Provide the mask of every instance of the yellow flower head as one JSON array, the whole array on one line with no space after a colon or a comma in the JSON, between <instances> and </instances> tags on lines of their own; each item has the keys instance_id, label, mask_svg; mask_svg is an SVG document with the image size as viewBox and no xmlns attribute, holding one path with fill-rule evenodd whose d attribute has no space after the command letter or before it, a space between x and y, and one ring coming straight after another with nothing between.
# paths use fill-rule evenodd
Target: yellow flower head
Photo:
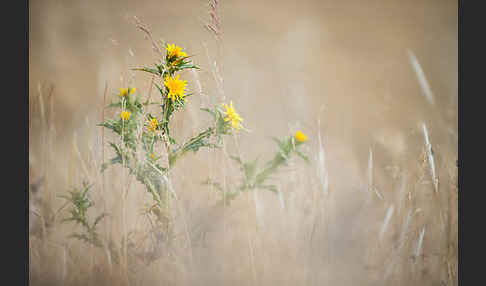
<instances>
[{"instance_id":1,"label":"yellow flower head","mask_svg":"<svg viewBox=\"0 0 486 286\"><path fill-rule=\"evenodd\" d=\"M131 116L131 112L127 111L122 111L120 115L120 118L121 116L122 120L127 121L130 117Z\"/></svg>"},{"instance_id":2,"label":"yellow flower head","mask_svg":"<svg viewBox=\"0 0 486 286\"><path fill-rule=\"evenodd\" d=\"M187 57L187 55L186 53L181 51L181 47L177 46L174 44L167 44L166 51L167 49L167 54L169 58L176 57L174 58Z\"/></svg>"},{"instance_id":3,"label":"yellow flower head","mask_svg":"<svg viewBox=\"0 0 486 286\"><path fill-rule=\"evenodd\" d=\"M166 77L164 81L164 85L169 89L168 99L169 98L173 100L179 99L183 99L186 95L186 91L185 91L187 83L187 81L179 79L179 75L175 76L177 77Z\"/></svg>"},{"instance_id":4,"label":"yellow flower head","mask_svg":"<svg viewBox=\"0 0 486 286\"><path fill-rule=\"evenodd\" d=\"M119 96L122 97L127 96L128 94L128 92L129 88L120 88L120 91ZM130 88L130 94L133 94L136 90L136 88Z\"/></svg>"},{"instance_id":5,"label":"yellow flower head","mask_svg":"<svg viewBox=\"0 0 486 286\"><path fill-rule=\"evenodd\" d=\"M295 135L296 140L300 142L303 142L307 141L307 137L302 131L298 130Z\"/></svg>"},{"instance_id":6,"label":"yellow flower head","mask_svg":"<svg viewBox=\"0 0 486 286\"><path fill-rule=\"evenodd\" d=\"M224 112L226 116L224 119L225 122L231 121L232 127L236 130L238 130L240 126L240 122L244 121L243 120L233 107L232 101L230 101L230 105L228 106L229 105L222 103L223 107L225 107L226 111L224 111Z\"/></svg>"},{"instance_id":7,"label":"yellow flower head","mask_svg":"<svg viewBox=\"0 0 486 286\"><path fill-rule=\"evenodd\" d=\"M155 153L151 153L151 158L154 159L155 157Z\"/></svg>"},{"instance_id":8,"label":"yellow flower head","mask_svg":"<svg viewBox=\"0 0 486 286\"><path fill-rule=\"evenodd\" d=\"M156 118L151 118L153 119L149 120L149 124L148 128L150 131L155 132L155 131L157 127L158 123Z\"/></svg>"}]
</instances>

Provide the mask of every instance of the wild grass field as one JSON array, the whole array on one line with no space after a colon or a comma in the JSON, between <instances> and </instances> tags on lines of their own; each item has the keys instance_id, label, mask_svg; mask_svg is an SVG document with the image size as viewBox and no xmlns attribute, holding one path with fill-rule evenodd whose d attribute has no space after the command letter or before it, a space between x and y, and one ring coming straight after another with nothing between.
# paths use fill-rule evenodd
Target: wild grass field
<instances>
[{"instance_id":1,"label":"wild grass field","mask_svg":"<svg viewBox=\"0 0 486 286\"><path fill-rule=\"evenodd\" d=\"M219 0L151 1L61 1L30 1L29 90L29 277L31 285L441 285L458 285L458 249L457 168L458 112L457 1L227 1Z\"/></svg>"}]
</instances>

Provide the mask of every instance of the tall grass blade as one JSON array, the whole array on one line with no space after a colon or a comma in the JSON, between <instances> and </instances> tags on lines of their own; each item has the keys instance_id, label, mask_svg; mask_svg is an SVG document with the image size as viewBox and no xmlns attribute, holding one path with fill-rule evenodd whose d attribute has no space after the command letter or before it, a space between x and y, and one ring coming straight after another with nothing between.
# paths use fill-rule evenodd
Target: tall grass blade
<instances>
[{"instance_id":1,"label":"tall grass blade","mask_svg":"<svg viewBox=\"0 0 486 286\"><path fill-rule=\"evenodd\" d=\"M419 235L419 237L416 249L414 254L416 258L419 257L421 250L423 242L423 240L425 232L425 226L424 226L421 231Z\"/></svg>"},{"instance_id":2,"label":"tall grass blade","mask_svg":"<svg viewBox=\"0 0 486 286\"><path fill-rule=\"evenodd\" d=\"M425 123L423 123L423 130L425 139L425 143L426 151L429 163L431 175L433 181L435 193L436 192L437 194L438 190L438 179L436 176L435 166L433 153L431 144L430 143L428 134L427 129Z\"/></svg>"},{"instance_id":3,"label":"tall grass blade","mask_svg":"<svg viewBox=\"0 0 486 286\"><path fill-rule=\"evenodd\" d=\"M427 80L426 79L425 74L418 60L415 55L411 50L407 50L408 54L409 60L416 74L424 95L427 100L430 104L434 104L434 100L432 92L429 84Z\"/></svg>"},{"instance_id":4,"label":"tall grass blade","mask_svg":"<svg viewBox=\"0 0 486 286\"><path fill-rule=\"evenodd\" d=\"M388 209L380 231L379 238L380 241L382 241L384 234L385 233L391 219L393 215L394 211L394 207L392 204Z\"/></svg>"}]
</instances>

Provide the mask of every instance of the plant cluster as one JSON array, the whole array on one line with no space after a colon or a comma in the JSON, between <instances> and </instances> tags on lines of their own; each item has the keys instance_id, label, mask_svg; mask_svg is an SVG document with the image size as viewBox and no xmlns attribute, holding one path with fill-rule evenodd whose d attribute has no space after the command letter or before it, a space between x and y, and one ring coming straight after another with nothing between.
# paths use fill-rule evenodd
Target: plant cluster
<instances>
[{"instance_id":1,"label":"plant cluster","mask_svg":"<svg viewBox=\"0 0 486 286\"><path fill-rule=\"evenodd\" d=\"M259 163L258 158L248 162L244 162L239 156L231 156L229 157L237 163L242 174L241 180L238 186L224 189L219 182L215 182L208 178L203 184L212 186L222 193L222 201L220 202L226 205L230 205L232 200L239 194L248 190L262 189L278 193L278 190L276 186L271 184L267 184L267 181L278 171L280 167L287 165L293 154L295 154L303 159L307 162L309 161L308 157L301 152L298 148L307 140L307 136L300 130L293 136L288 136L282 139L281 140L275 137L271 138L277 143L278 149L274 157L263 164L263 167L259 167Z\"/></svg>"},{"instance_id":2,"label":"plant cluster","mask_svg":"<svg viewBox=\"0 0 486 286\"><path fill-rule=\"evenodd\" d=\"M144 185L156 204L152 211L159 216L167 188L163 179L178 160L190 151L197 152L201 147L215 148L221 146L222 136L231 134L232 130L238 131L243 120L236 112L232 104L228 105L224 104L225 111L215 107L213 109L203 108L203 110L210 113L215 121L211 125L182 144L178 144L175 138L171 134L170 124L172 116L175 112L184 108L192 94L186 92L187 81L181 78L181 72L188 69L200 69L189 60L189 56L178 46L174 44L167 44L165 57L158 63L151 67L136 68L135 70L149 73L155 76L161 84L155 83L160 95L160 100L152 104L156 104L161 107L157 115L147 111L149 101L143 102L135 94L136 89L131 87L120 89L120 93L117 101L108 106L120 109L120 118L104 121L101 126L110 129L120 137L120 143L113 142L109 143L115 153L115 157L103 164L102 171L112 164L121 164ZM161 145L166 154L157 154L156 145ZM165 163L161 158L166 157Z\"/></svg>"},{"instance_id":3,"label":"plant cluster","mask_svg":"<svg viewBox=\"0 0 486 286\"><path fill-rule=\"evenodd\" d=\"M88 211L93 205L94 207L94 203L89 196L88 191L92 186L85 182L83 182L83 186L82 190L75 188L69 192L69 196L60 196L65 199L66 199L71 206L70 212L71 216L62 220L66 222L69 221L73 221L79 225L83 227L83 232L79 233L74 233L69 236L75 238L76 238L94 246L101 247L102 243L96 230L96 227L99 223L106 215L106 213L103 213L97 216L91 224L88 215Z\"/></svg>"},{"instance_id":4,"label":"plant cluster","mask_svg":"<svg viewBox=\"0 0 486 286\"><path fill-rule=\"evenodd\" d=\"M222 146L224 136L233 134L245 129L242 124L243 119L234 108L233 103L222 103L211 108L200 108L211 116L212 120L208 126L185 142L179 143L171 134L171 121L175 113L185 108L191 94L187 92L187 81L182 78L182 72L191 69L200 69L190 61L190 56L175 44L167 44L162 58L152 66L145 66L133 69L154 75L155 85L160 95L159 99L152 102L148 99L144 100L136 94L136 87L121 88L116 100L106 107L117 109L117 116L98 125L113 131L117 139L108 143L114 152L114 157L102 164L101 173L114 164L119 164L141 183L152 198L153 202L146 212L157 220L153 230L159 234L165 231L169 238L170 235L169 221L170 199L174 196L169 187L169 172L181 158L190 151L196 152L203 148L217 148ZM276 186L266 183L281 166L285 166L293 153L308 161L308 158L297 149L308 139L304 133L299 131L293 136L289 136L281 140L274 138L279 148L273 159L265 163L262 168L258 168L258 160L244 162L237 156L230 157L238 163L243 175L242 183L233 190L222 190L224 199L233 199L238 194L247 190L264 189L277 192ZM71 196L66 198L74 205L69 220L74 220L85 228L85 233L71 235L98 246L102 245L94 229L104 215L99 215L91 225L86 218L87 209L93 205L86 194L89 188L86 184L82 192L75 190L70 192ZM149 112L149 104L158 106L156 113ZM209 180L205 183L215 186L220 185Z\"/></svg>"}]
</instances>

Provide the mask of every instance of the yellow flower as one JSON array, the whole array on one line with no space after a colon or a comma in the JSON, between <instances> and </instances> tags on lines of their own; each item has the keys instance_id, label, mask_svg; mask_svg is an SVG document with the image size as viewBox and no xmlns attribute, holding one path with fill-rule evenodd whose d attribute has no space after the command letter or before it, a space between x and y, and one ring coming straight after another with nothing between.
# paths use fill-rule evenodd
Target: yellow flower
<instances>
[{"instance_id":1,"label":"yellow flower","mask_svg":"<svg viewBox=\"0 0 486 286\"><path fill-rule=\"evenodd\" d=\"M155 158L155 154L153 153L151 153L151 158L154 159Z\"/></svg>"},{"instance_id":2,"label":"yellow flower","mask_svg":"<svg viewBox=\"0 0 486 286\"><path fill-rule=\"evenodd\" d=\"M166 77L164 81L164 85L169 89L168 99L169 98L173 100L179 99L183 99L186 95L185 92L186 94L185 88L186 90L187 81L179 79L179 75L175 76L177 77Z\"/></svg>"},{"instance_id":3,"label":"yellow flower","mask_svg":"<svg viewBox=\"0 0 486 286\"><path fill-rule=\"evenodd\" d=\"M223 103L222 105L226 108L226 111L224 112L226 116L224 119L225 122L231 121L232 127L237 130L238 130L240 126L240 122L244 121L243 120L233 107L232 101L230 101L230 106L227 106L229 105Z\"/></svg>"},{"instance_id":4,"label":"yellow flower","mask_svg":"<svg viewBox=\"0 0 486 286\"><path fill-rule=\"evenodd\" d=\"M156 118L151 118L153 119L149 120L149 124L148 128L150 131L155 132L155 131L157 127L158 123Z\"/></svg>"},{"instance_id":5,"label":"yellow flower","mask_svg":"<svg viewBox=\"0 0 486 286\"><path fill-rule=\"evenodd\" d=\"M176 58L183 57L187 57L187 55L186 53L181 51L181 47L177 46L174 44L167 44L166 51L167 49L167 54L169 58L175 57Z\"/></svg>"},{"instance_id":6,"label":"yellow flower","mask_svg":"<svg viewBox=\"0 0 486 286\"><path fill-rule=\"evenodd\" d=\"M120 88L120 91L119 96L122 97L127 96L128 94L128 90L130 89L130 94L133 94L135 92L136 88L124 88Z\"/></svg>"},{"instance_id":7,"label":"yellow flower","mask_svg":"<svg viewBox=\"0 0 486 286\"><path fill-rule=\"evenodd\" d=\"M131 112L127 111L122 111L120 116L122 119L122 120L126 121L130 118L131 114Z\"/></svg>"},{"instance_id":8,"label":"yellow flower","mask_svg":"<svg viewBox=\"0 0 486 286\"><path fill-rule=\"evenodd\" d=\"M300 142L303 142L307 141L307 137L302 131L298 130L295 135L296 140Z\"/></svg>"}]
</instances>

